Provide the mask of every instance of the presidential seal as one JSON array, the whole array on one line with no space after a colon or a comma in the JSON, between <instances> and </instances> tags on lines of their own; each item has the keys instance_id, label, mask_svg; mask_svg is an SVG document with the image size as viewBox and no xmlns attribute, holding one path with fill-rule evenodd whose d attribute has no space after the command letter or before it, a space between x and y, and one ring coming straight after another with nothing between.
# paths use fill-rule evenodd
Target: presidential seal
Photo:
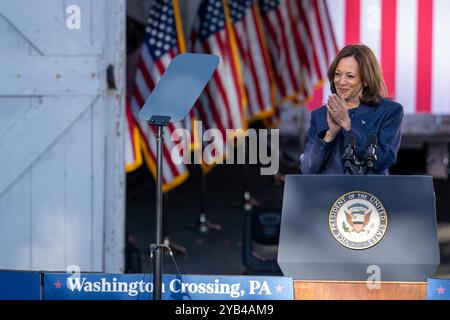
<instances>
[{"instance_id":1,"label":"presidential seal","mask_svg":"<svg viewBox=\"0 0 450 320\"><path fill-rule=\"evenodd\" d=\"M335 201L331 208L329 216L329 224L330 230L334 238L342 245L351 249L367 249L377 244L382 239L386 232L387 228L387 214L382 202L373 195L366 192L358 191L353 191L343 195Z\"/></svg>"}]
</instances>

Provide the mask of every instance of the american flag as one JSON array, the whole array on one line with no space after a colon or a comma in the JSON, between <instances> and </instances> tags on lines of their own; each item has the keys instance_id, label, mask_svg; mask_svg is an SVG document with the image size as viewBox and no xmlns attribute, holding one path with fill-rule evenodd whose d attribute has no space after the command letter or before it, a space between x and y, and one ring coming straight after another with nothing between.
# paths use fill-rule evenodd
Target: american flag
<instances>
[{"instance_id":1,"label":"american flag","mask_svg":"<svg viewBox=\"0 0 450 320\"><path fill-rule=\"evenodd\" d=\"M227 2L236 38L240 60L242 64L242 72L248 101L246 117L250 121L264 118L273 114L275 102L275 84L272 75L270 61L267 50L267 46L257 1L251 0L228 0Z\"/></svg>"},{"instance_id":2,"label":"american flag","mask_svg":"<svg viewBox=\"0 0 450 320\"><path fill-rule=\"evenodd\" d=\"M153 126L149 126L145 121L141 121L138 117L139 110L144 104L150 93L176 55L184 51L184 44L177 0L154 0L150 10L150 14L147 22L145 39L143 43L136 73L134 86L131 103L131 108L140 130L143 138L143 142L142 146L146 162L152 173L156 178L156 133L157 129ZM188 171L185 164L175 164L171 158L171 152L176 143L171 141L171 135L176 128L183 128L183 122L177 122L179 123L169 124L164 134L163 155L163 170L162 174L163 182L163 191L167 191L183 182L188 176Z\"/></svg>"},{"instance_id":3,"label":"american flag","mask_svg":"<svg viewBox=\"0 0 450 320\"><path fill-rule=\"evenodd\" d=\"M220 58L220 63L216 71L200 97L195 108L196 116L202 121L204 129L215 128L220 130L224 139L226 136L226 129L247 129L247 124L245 114L245 110L246 100L236 44L229 15L226 11L228 9L222 5L224 0L203 0L200 5L197 16L193 37L193 49L195 52L217 54ZM215 140L211 145L216 151L225 149L225 141ZM209 159L206 161L219 160L223 158L224 154L215 154L213 159Z\"/></svg>"},{"instance_id":4,"label":"american flag","mask_svg":"<svg viewBox=\"0 0 450 320\"><path fill-rule=\"evenodd\" d=\"M321 81L326 78L328 65L334 57L337 51L337 47L334 36L326 2L322 0L259 0L260 6L268 36L269 48L275 68L275 74L278 88L283 98L290 98L305 99L312 95L314 86L320 85Z\"/></svg>"},{"instance_id":5,"label":"american flag","mask_svg":"<svg viewBox=\"0 0 450 320\"><path fill-rule=\"evenodd\" d=\"M125 170L127 173L133 171L142 165L142 157L141 148L140 133L133 115L132 113L130 105L127 100L126 105L125 131Z\"/></svg>"},{"instance_id":6,"label":"american flag","mask_svg":"<svg viewBox=\"0 0 450 320\"><path fill-rule=\"evenodd\" d=\"M426 113L431 114L450 114L450 44L449 40L450 22L450 1L446 0L327 0L339 47L352 43L363 43L369 46L375 53L382 67L388 91L388 95L403 105L406 114ZM311 109L320 106L329 94L329 84L322 90L318 90L315 94L314 101L310 105Z\"/></svg>"}]
</instances>

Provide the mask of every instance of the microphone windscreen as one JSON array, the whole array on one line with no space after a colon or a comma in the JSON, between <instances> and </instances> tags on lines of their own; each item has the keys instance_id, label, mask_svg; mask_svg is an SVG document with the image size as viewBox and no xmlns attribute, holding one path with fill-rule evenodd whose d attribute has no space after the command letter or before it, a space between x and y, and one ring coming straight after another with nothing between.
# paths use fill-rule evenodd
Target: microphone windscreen
<instances>
[{"instance_id":1,"label":"microphone windscreen","mask_svg":"<svg viewBox=\"0 0 450 320\"><path fill-rule=\"evenodd\" d=\"M366 144L369 145L376 145L377 143L377 136L375 134L371 133L367 135Z\"/></svg>"}]
</instances>

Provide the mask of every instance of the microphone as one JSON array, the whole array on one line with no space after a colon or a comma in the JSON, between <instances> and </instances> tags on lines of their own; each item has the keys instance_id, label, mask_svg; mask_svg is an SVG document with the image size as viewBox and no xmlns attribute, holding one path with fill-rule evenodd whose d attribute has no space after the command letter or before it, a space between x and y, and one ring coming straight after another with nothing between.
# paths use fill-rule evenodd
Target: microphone
<instances>
[{"instance_id":1,"label":"microphone","mask_svg":"<svg viewBox=\"0 0 450 320\"><path fill-rule=\"evenodd\" d=\"M342 160L344 164L345 170L345 172L348 172L349 174L353 174L353 171L351 167L351 164L355 164L356 156L355 158L356 137L354 133L349 133L349 134L345 136L344 147L344 152L342 156Z\"/></svg>"},{"instance_id":2,"label":"microphone","mask_svg":"<svg viewBox=\"0 0 450 320\"><path fill-rule=\"evenodd\" d=\"M377 161L377 157L376 153L377 147L377 137L374 133L369 133L366 138L366 153L364 159L365 170L365 174L367 174L372 170L374 169L375 162Z\"/></svg>"}]
</instances>

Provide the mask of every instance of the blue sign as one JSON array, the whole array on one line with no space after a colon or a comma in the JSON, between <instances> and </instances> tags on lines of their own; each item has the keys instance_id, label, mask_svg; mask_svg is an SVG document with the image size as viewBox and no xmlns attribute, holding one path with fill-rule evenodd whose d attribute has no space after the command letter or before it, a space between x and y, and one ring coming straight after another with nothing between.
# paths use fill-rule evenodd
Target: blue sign
<instances>
[{"instance_id":1,"label":"blue sign","mask_svg":"<svg viewBox=\"0 0 450 320\"><path fill-rule=\"evenodd\" d=\"M427 282L427 300L450 300L450 279L437 279L429 278Z\"/></svg>"},{"instance_id":2,"label":"blue sign","mask_svg":"<svg viewBox=\"0 0 450 320\"><path fill-rule=\"evenodd\" d=\"M0 272L0 300L40 300L40 288L41 290L40 273L38 272L8 272Z\"/></svg>"},{"instance_id":3,"label":"blue sign","mask_svg":"<svg viewBox=\"0 0 450 320\"><path fill-rule=\"evenodd\" d=\"M216 276L194 275L163 275L162 294L162 300L293 300L293 283L292 278L284 277L242 276ZM44 300L151 300L153 295L152 274L65 274L44 273Z\"/></svg>"}]
</instances>

